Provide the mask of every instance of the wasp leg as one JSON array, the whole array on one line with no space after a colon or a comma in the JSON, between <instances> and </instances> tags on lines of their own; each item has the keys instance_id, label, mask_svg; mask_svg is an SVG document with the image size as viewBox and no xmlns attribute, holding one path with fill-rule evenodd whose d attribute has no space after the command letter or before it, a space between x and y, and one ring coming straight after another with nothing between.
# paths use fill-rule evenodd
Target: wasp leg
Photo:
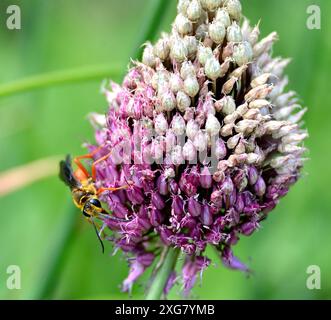
<instances>
[{"instance_id":1,"label":"wasp leg","mask_svg":"<svg viewBox=\"0 0 331 320\"><path fill-rule=\"evenodd\" d=\"M129 185L124 185L126 186L118 187L104 188L102 187L97 190L97 194L98 196L102 193L106 191L114 191L123 190L129 188Z\"/></svg>"},{"instance_id":2,"label":"wasp leg","mask_svg":"<svg viewBox=\"0 0 331 320\"><path fill-rule=\"evenodd\" d=\"M78 167L84 174L87 177L85 178L89 178L90 176L89 172L87 170L81 161L81 160L86 159L93 159L94 155L101 150L104 146L105 145L101 145L91 152L87 154L75 157L73 160Z\"/></svg>"},{"instance_id":3,"label":"wasp leg","mask_svg":"<svg viewBox=\"0 0 331 320\"><path fill-rule=\"evenodd\" d=\"M92 163L92 177L93 181L96 181L96 165L108 159L112 152L111 151L106 155L104 156Z\"/></svg>"}]
</instances>

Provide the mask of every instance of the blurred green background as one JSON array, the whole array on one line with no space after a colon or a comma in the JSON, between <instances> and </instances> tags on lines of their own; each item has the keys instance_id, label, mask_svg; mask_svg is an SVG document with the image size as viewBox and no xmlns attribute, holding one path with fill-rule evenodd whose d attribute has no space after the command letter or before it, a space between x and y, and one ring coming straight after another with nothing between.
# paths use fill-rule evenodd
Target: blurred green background
<instances>
[{"instance_id":1,"label":"blurred green background","mask_svg":"<svg viewBox=\"0 0 331 320\"><path fill-rule=\"evenodd\" d=\"M307 146L310 150L302 178L264 223L260 231L249 238L242 238L234 252L255 271L248 280L243 274L225 269L211 251L215 263L204 273L202 286L195 286L193 297L201 299L331 299L331 206L329 189L331 177L330 161L331 157L330 95L331 47L331 2L327 0L242 0L245 14L254 25L261 18L262 36L274 30L279 31L280 39L275 48L275 54L294 58L287 71L290 77L290 88L298 92L303 103L310 107L305 119L310 135ZM0 234L0 299L30 299L41 298L70 299L128 299L128 295L120 292L120 284L127 274L127 264L121 256L102 255L93 230L72 207L68 191L55 175L0 198L1 209ZM153 0L70 0L45 1L39 0L15 1L20 6L22 15L22 29L13 31L6 29L6 9L13 1L0 0L0 84L41 73L100 64L116 65L125 69ZM100 91L101 79L76 83L0 98L0 172L48 156L85 153L80 144L86 140L93 140L93 132L85 116L91 111L104 112L107 105ZM306 29L307 7L312 4L320 5L322 15L322 30ZM8 290L6 286L8 265L19 265L22 271L22 290ZM307 269L308 265L318 265L321 269L321 290L306 289ZM164 13L160 29L168 31L175 14L176 0L169 0L170 6ZM134 287L133 298L143 298L142 286L146 280L146 276ZM180 298L178 287L173 290L170 298ZM121 74L113 76L114 80L120 81ZM111 246L107 243L106 252L111 252Z\"/></svg>"}]
</instances>

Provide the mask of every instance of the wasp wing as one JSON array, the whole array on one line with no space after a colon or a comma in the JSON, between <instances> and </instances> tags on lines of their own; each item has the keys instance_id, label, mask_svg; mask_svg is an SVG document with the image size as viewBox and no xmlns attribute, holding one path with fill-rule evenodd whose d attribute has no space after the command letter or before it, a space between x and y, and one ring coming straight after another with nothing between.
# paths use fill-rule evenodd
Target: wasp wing
<instances>
[{"instance_id":1,"label":"wasp wing","mask_svg":"<svg viewBox=\"0 0 331 320\"><path fill-rule=\"evenodd\" d=\"M72 189L75 188L77 188L81 186L80 182L75 178L72 167L71 162L71 158L68 154L66 158L66 159L61 161L60 163L60 167L59 176L62 181L68 186Z\"/></svg>"}]
</instances>

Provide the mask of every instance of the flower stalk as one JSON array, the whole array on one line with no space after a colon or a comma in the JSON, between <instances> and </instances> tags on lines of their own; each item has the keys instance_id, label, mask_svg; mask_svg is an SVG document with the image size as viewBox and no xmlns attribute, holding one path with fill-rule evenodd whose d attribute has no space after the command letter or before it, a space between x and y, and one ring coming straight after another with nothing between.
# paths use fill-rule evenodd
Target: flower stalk
<instances>
[{"instance_id":1,"label":"flower stalk","mask_svg":"<svg viewBox=\"0 0 331 320\"><path fill-rule=\"evenodd\" d=\"M179 253L179 249L178 248L174 249L170 247L168 247L164 259L163 263L161 265L159 270L157 270L155 277L150 287L146 297L146 300L160 300L164 291L167 281L170 275L174 269L175 268Z\"/></svg>"}]
</instances>

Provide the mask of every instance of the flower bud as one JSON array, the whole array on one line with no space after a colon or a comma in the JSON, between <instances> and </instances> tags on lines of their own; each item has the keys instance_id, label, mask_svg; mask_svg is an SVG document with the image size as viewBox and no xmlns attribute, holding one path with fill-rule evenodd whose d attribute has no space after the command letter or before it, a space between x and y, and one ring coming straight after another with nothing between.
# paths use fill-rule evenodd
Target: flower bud
<instances>
[{"instance_id":1,"label":"flower bud","mask_svg":"<svg viewBox=\"0 0 331 320\"><path fill-rule=\"evenodd\" d=\"M153 192L151 198L151 202L153 206L159 210L160 210L164 209L165 205L165 201L164 200L160 194L156 192Z\"/></svg>"},{"instance_id":2,"label":"flower bud","mask_svg":"<svg viewBox=\"0 0 331 320\"><path fill-rule=\"evenodd\" d=\"M178 92L183 88L183 82L179 74L173 73L170 77L169 83L171 91L176 94Z\"/></svg>"},{"instance_id":3,"label":"flower bud","mask_svg":"<svg viewBox=\"0 0 331 320\"><path fill-rule=\"evenodd\" d=\"M220 131L221 127L220 123L219 122L216 117L212 114L209 114L206 123L206 130L211 136L218 135Z\"/></svg>"},{"instance_id":4,"label":"flower bud","mask_svg":"<svg viewBox=\"0 0 331 320\"><path fill-rule=\"evenodd\" d=\"M173 164L177 166L183 164L185 162L184 159L182 151L182 147L178 145L175 145L171 153L171 160Z\"/></svg>"},{"instance_id":5,"label":"flower bud","mask_svg":"<svg viewBox=\"0 0 331 320\"><path fill-rule=\"evenodd\" d=\"M240 120L235 127L236 132L245 134L246 135L252 133L255 128L256 128L259 123L259 121L253 120Z\"/></svg>"},{"instance_id":6,"label":"flower bud","mask_svg":"<svg viewBox=\"0 0 331 320\"><path fill-rule=\"evenodd\" d=\"M171 121L171 125L172 131L176 134L174 135L180 136L184 134L186 129L186 126L185 121L181 115L180 114L176 114L173 118L172 123Z\"/></svg>"},{"instance_id":7,"label":"flower bud","mask_svg":"<svg viewBox=\"0 0 331 320\"><path fill-rule=\"evenodd\" d=\"M201 171L200 180L200 184L202 188L207 189L211 188L212 184L212 177L210 172L208 168L209 167L204 167Z\"/></svg>"},{"instance_id":8,"label":"flower bud","mask_svg":"<svg viewBox=\"0 0 331 320\"><path fill-rule=\"evenodd\" d=\"M231 20L228 11L223 8L222 9L218 9L216 13L215 20L220 23L226 28L228 28L231 24Z\"/></svg>"},{"instance_id":9,"label":"flower bud","mask_svg":"<svg viewBox=\"0 0 331 320\"><path fill-rule=\"evenodd\" d=\"M200 152L202 152L206 150L207 149L207 145L208 141L206 134L200 130L199 131L196 135L194 139L193 143L196 149Z\"/></svg>"},{"instance_id":10,"label":"flower bud","mask_svg":"<svg viewBox=\"0 0 331 320\"><path fill-rule=\"evenodd\" d=\"M205 1L206 3L206 8L210 11L212 12L216 10L221 6L222 2L222 0L207 0Z\"/></svg>"},{"instance_id":11,"label":"flower bud","mask_svg":"<svg viewBox=\"0 0 331 320\"><path fill-rule=\"evenodd\" d=\"M184 211L184 204L182 198L179 196L174 196L173 198L172 205L172 209L174 214L178 216L182 215Z\"/></svg>"},{"instance_id":12,"label":"flower bud","mask_svg":"<svg viewBox=\"0 0 331 320\"><path fill-rule=\"evenodd\" d=\"M308 137L308 133L302 133L300 134L296 133L292 133L288 135L283 137L282 140L283 143L288 144L293 143L295 144L300 143Z\"/></svg>"},{"instance_id":13,"label":"flower bud","mask_svg":"<svg viewBox=\"0 0 331 320\"><path fill-rule=\"evenodd\" d=\"M241 17L241 14L242 8L241 4L239 0L228 0L225 5L225 7L227 11L233 20L239 21Z\"/></svg>"},{"instance_id":14,"label":"flower bud","mask_svg":"<svg viewBox=\"0 0 331 320\"><path fill-rule=\"evenodd\" d=\"M169 90L166 90L166 92L162 94L161 103L162 109L165 111L172 111L176 106L176 99L173 92Z\"/></svg>"},{"instance_id":15,"label":"flower bud","mask_svg":"<svg viewBox=\"0 0 331 320\"><path fill-rule=\"evenodd\" d=\"M187 94L182 91L179 91L177 94L176 100L177 102L177 107L179 111L184 112L190 107L191 103L191 99Z\"/></svg>"},{"instance_id":16,"label":"flower bud","mask_svg":"<svg viewBox=\"0 0 331 320\"><path fill-rule=\"evenodd\" d=\"M204 204L202 210L200 218L200 220L203 225L208 226L212 225L213 221L213 217L209 206L208 204Z\"/></svg>"},{"instance_id":17,"label":"flower bud","mask_svg":"<svg viewBox=\"0 0 331 320\"><path fill-rule=\"evenodd\" d=\"M161 39L155 44L154 49L154 54L158 57L163 61L167 59L170 53L170 46L169 39L165 38Z\"/></svg>"},{"instance_id":18,"label":"flower bud","mask_svg":"<svg viewBox=\"0 0 331 320\"><path fill-rule=\"evenodd\" d=\"M199 217L201 214L202 210L202 206L194 197L190 197L188 200L188 211L191 215L191 216L195 217Z\"/></svg>"},{"instance_id":19,"label":"flower bud","mask_svg":"<svg viewBox=\"0 0 331 320\"><path fill-rule=\"evenodd\" d=\"M152 226L156 227L161 225L164 219L164 218L161 212L157 208L153 207L152 208L150 212L150 222L152 225Z\"/></svg>"},{"instance_id":20,"label":"flower bud","mask_svg":"<svg viewBox=\"0 0 331 320\"><path fill-rule=\"evenodd\" d=\"M188 54L188 50L185 44L184 39L183 41L180 37L176 37L172 40L171 44L171 48L170 53L171 58L181 63L182 62L187 59Z\"/></svg>"},{"instance_id":21,"label":"flower bud","mask_svg":"<svg viewBox=\"0 0 331 320\"><path fill-rule=\"evenodd\" d=\"M273 75L270 73L263 73L263 74L253 79L251 83L251 87L254 88L265 84L269 81L267 80Z\"/></svg>"},{"instance_id":22,"label":"flower bud","mask_svg":"<svg viewBox=\"0 0 331 320\"><path fill-rule=\"evenodd\" d=\"M190 0L179 0L177 6L177 8L178 12L184 15L185 15L190 4Z\"/></svg>"},{"instance_id":23,"label":"flower bud","mask_svg":"<svg viewBox=\"0 0 331 320\"><path fill-rule=\"evenodd\" d=\"M172 130L167 130L165 140L166 148L166 152L170 152L177 143L177 138L175 134Z\"/></svg>"},{"instance_id":24,"label":"flower bud","mask_svg":"<svg viewBox=\"0 0 331 320\"><path fill-rule=\"evenodd\" d=\"M198 59L201 65L205 66L206 63L208 59L213 57L212 49L210 47L206 47L202 45L198 46Z\"/></svg>"},{"instance_id":25,"label":"flower bud","mask_svg":"<svg viewBox=\"0 0 331 320\"><path fill-rule=\"evenodd\" d=\"M232 96L225 96L219 101L220 107L221 112L225 115L229 115L235 112L236 108L236 104Z\"/></svg>"},{"instance_id":26,"label":"flower bud","mask_svg":"<svg viewBox=\"0 0 331 320\"><path fill-rule=\"evenodd\" d=\"M194 76L189 76L189 77L185 79L184 84L184 92L189 96L192 98L196 96L198 94L199 90L200 89L199 84L196 77Z\"/></svg>"},{"instance_id":27,"label":"flower bud","mask_svg":"<svg viewBox=\"0 0 331 320\"><path fill-rule=\"evenodd\" d=\"M194 145L191 140L188 140L183 147L183 156L185 160L189 161L193 161L197 156L196 147L195 149Z\"/></svg>"},{"instance_id":28,"label":"flower bud","mask_svg":"<svg viewBox=\"0 0 331 320\"><path fill-rule=\"evenodd\" d=\"M230 42L235 42L235 43L243 41L242 40L242 35L241 30L239 26L236 22L233 22L231 26L228 27L227 32L227 41Z\"/></svg>"},{"instance_id":29,"label":"flower bud","mask_svg":"<svg viewBox=\"0 0 331 320\"><path fill-rule=\"evenodd\" d=\"M183 80L189 77L194 77L196 76L196 72L195 68L192 63L191 61L187 61L183 62L180 73Z\"/></svg>"},{"instance_id":30,"label":"flower bud","mask_svg":"<svg viewBox=\"0 0 331 320\"><path fill-rule=\"evenodd\" d=\"M187 9L187 16L191 21L196 22L200 17L202 13L202 9L199 0L192 0L189 5Z\"/></svg>"},{"instance_id":31,"label":"flower bud","mask_svg":"<svg viewBox=\"0 0 331 320\"><path fill-rule=\"evenodd\" d=\"M186 127L186 134L189 139L193 141L195 137L199 131L199 126L196 122L195 120L189 120Z\"/></svg>"},{"instance_id":32,"label":"flower bud","mask_svg":"<svg viewBox=\"0 0 331 320\"><path fill-rule=\"evenodd\" d=\"M217 44L219 45L223 43L226 33L226 31L224 25L220 22L216 20L217 21L215 21L209 25L209 35L212 40Z\"/></svg>"},{"instance_id":33,"label":"flower bud","mask_svg":"<svg viewBox=\"0 0 331 320\"><path fill-rule=\"evenodd\" d=\"M163 113L160 113L155 119L155 132L159 135L164 135L168 129L168 123Z\"/></svg>"},{"instance_id":34,"label":"flower bud","mask_svg":"<svg viewBox=\"0 0 331 320\"><path fill-rule=\"evenodd\" d=\"M169 189L172 194L178 194L179 188L178 183L172 179L169 184Z\"/></svg>"},{"instance_id":35,"label":"flower bud","mask_svg":"<svg viewBox=\"0 0 331 320\"><path fill-rule=\"evenodd\" d=\"M180 34L183 36L191 33L193 29L193 26L191 21L182 14L178 14L175 20L174 25L179 34Z\"/></svg>"},{"instance_id":36,"label":"flower bud","mask_svg":"<svg viewBox=\"0 0 331 320\"><path fill-rule=\"evenodd\" d=\"M233 130L234 126L234 124L232 123L231 123L224 125L221 129L221 134L223 137L227 137L231 135L232 135Z\"/></svg>"},{"instance_id":37,"label":"flower bud","mask_svg":"<svg viewBox=\"0 0 331 320\"><path fill-rule=\"evenodd\" d=\"M228 149L233 149L238 145L239 141L242 137L242 134L238 133L240 134L234 135L234 136L229 138L227 142L227 145Z\"/></svg>"},{"instance_id":38,"label":"flower bud","mask_svg":"<svg viewBox=\"0 0 331 320\"><path fill-rule=\"evenodd\" d=\"M225 195L229 195L233 192L234 186L232 181L230 177L228 175L223 182L221 188L221 189Z\"/></svg>"},{"instance_id":39,"label":"flower bud","mask_svg":"<svg viewBox=\"0 0 331 320\"><path fill-rule=\"evenodd\" d=\"M220 138L216 141L215 146L215 156L217 160L221 160L225 158L227 153L227 150L224 141Z\"/></svg>"},{"instance_id":40,"label":"flower bud","mask_svg":"<svg viewBox=\"0 0 331 320\"><path fill-rule=\"evenodd\" d=\"M260 176L257 181L255 185L254 186L254 190L257 195L261 197L265 194L266 190L266 185L264 179Z\"/></svg>"},{"instance_id":41,"label":"flower bud","mask_svg":"<svg viewBox=\"0 0 331 320\"><path fill-rule=\"evenodd\" d=\"M237 44L239 45L234 46L233 58L237 64L237 65L242 66L252 61L253 57L253 53L252 48L249 42L245 41L244 42Z\"/></svg>"},{"instance_id":42,"label":"flower bud","mask_svg":"<svg viewBox=\"0 0 331 320\"><path fill-rule=\"evenodd\" d=\"M148 43L145 48L143 52L142 61L144 64L152 68L154 68L156 63L156 56L155 58L153 46L149 43Z\"/></svg>"},{"instance_id":43,"label":"flower bud","mask_svg":"<svg viewBox=\"0 0 331 320\"><path fill-rule=\"evenodd\" d=\"M188 59L194 60L196 56L197 52L198 45L198 41L197 41L196 37L192 36L185 36L183 41L188 53L187 56Z\"/></svg>"},{"instance_id":44,"label":"flower bud","mask_svg":"<svg viewBox=\"0 0 331 320\"><path fill-rule=\"evenodd\" d=\"M207 58L205 65L205 69L204 69L207 76L209 78L215 81L216 79L220 77L221 73L221 66L218 60L213 56Z\"/></svg>"},{"instance_id":45,"label":"flower bud","mask_svg":"<svg viewBox=\"0 0 331 320\"><path fill-rule=\"evenodd\" d=\"M255 185L257 181L259 176L258 173L258 172L255 166L250 166L248 170L248 178L250 185Z\"/></svg>"}]
</instances>

